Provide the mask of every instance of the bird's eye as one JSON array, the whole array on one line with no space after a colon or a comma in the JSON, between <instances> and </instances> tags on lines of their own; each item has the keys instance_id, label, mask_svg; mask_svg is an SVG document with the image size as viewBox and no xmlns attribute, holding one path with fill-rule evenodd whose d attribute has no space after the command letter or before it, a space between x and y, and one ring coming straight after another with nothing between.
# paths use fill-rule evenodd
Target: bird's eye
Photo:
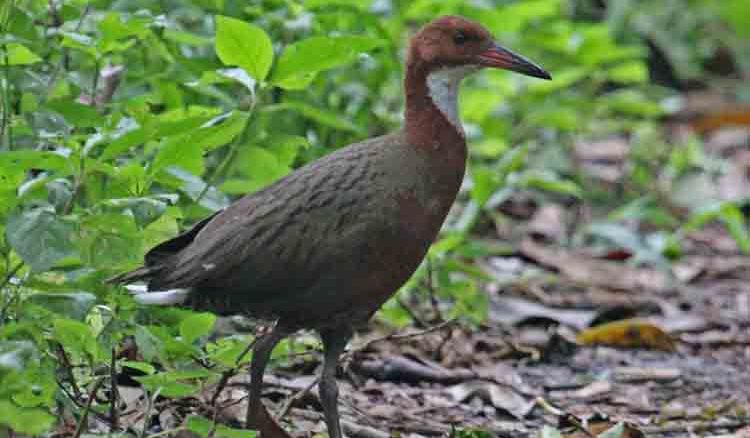
<instances>
[{"instance_id":1,"label":"bird's eye","mask_svg":"<svg viewBox=\"0 0 750 438\"><path fill-rule=\"evenodd\" d=\"M464 44L467 40L468 39L466 35L463 31L457 31L453 38L454 43L460 46Z\"/></svg>"}]
</instances>

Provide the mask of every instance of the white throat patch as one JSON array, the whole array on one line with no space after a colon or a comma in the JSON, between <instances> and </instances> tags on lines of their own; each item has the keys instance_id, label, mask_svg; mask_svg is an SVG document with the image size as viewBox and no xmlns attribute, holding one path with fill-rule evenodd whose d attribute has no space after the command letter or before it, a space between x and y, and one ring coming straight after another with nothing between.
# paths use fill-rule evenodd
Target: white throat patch
<instances>
[{"instance_id":1,"label":"white throat patch","mask_svg":"<svg viewBox=\"0 0 750 438\"><path fill-rule=\"evenodd\" d=\"M427 79L427 85L430 98L441 112L456 128L463 136L463 130L458 113L458 92L461 80L478 69L476 66L462 66L460 67L449 67L434 71L428 74Z\"/></svg>"}]
</instances>

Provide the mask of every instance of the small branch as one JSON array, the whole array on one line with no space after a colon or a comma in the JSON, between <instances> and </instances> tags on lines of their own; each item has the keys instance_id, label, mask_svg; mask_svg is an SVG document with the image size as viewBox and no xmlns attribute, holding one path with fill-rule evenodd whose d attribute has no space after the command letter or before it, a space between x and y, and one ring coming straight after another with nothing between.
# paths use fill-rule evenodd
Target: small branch
<instances>
[{"instance_id":1,"label":"small branch","mask_svg":"<svg viewBox=\"0 0 750 438\"><path fill-rule=\"evenodd\" d=\"M3 143L3 139L7 138L6 144L8 150L12 150L12 139L10 119L11 110L10 101L10 92L9 94L10 81L9 70L10 70L8 54L7 53L7 45L3 44L0 48L3 54L3 66L4 74L2 88L2 117L0 120L0 143Z\"/></svg>"},{"instance_id":2,"label":"small branch","mask_svg":"<svg viewBox=\"0 0 750 438\"><path fill-rule=\"evenodd\" d=\"M140 438L144 438L148 429L150 416L156 399L159 395L161 390L159 387L153 394L152 396L148 398L148 404L144 416L144 422L143 427L138 436Z\"/></svg>"},{"instance_id":3,"label":"small branch","mask_svg":"<svg viewBox=\"0 0 750 438\"><path fill-rule=\"evenodd\" d=\"M116 378L116 352L114 346L111 350L110 375L111 394L110 403L110 433L113 433L119 429L119 412L118 405L119 395Z\"/></svg>"},{"instance_id":4,"label":"small branch","mask_svg":"<svg viewBox=\"0 0 750 438\"><path fill-rule=\"evenodd\" d=\"M317 376L306 387L300 390L290 397L288 397L285 403L280 410L276 418L277 421L279 421L287 415L291 408L294 403L302 398L309 393L312 388L319 382L320 378L321 377Z\"/></svg>"},{"instance_id":5,"label":"small branch","mask_svg":"<svg viewBox=\"0 0 750 438\"><path fill-rule=\"evenodd\" d=\"M63 346L58 342L54 342L55 347L59 362L62 364L62 368L65 374L65 378L71 386L75 398L80 399L81 395L81 391L76 382L75 377L72 372L73 367L65 351Z\"/></svg>"},{"instance_id":6,"label":"small branch","mask_svg":"<svg viewBox=\"0 0 750 438\"><path fill-rule=\"evenodd\" d=\"M72 438L80 438L81 434L86 423L91 406L93 402L96 397L96 393L102 384L105 378L101 377L96 380L88 394L88 396L85 407L80 420L78 424L74 434Z\"/></svg>"},{"instance_id":7,"label":"small branch","mask_svg":"<svg viewBox=\"0 0 750 438\"><path fill-rule=\"evenodd\" d=\"M433 271L432 258L428 256L426 260L426 267L427 273L426 286L428 291L430 302L433 312L433 321L444 321L444 318L440 310L439 305L436 294L435 289L433 277Z\"/></svg>"},{"instance_id":8,"label":"small branch","mask_svg":"<svg viewBox=\"0 0 750 438\"><path fill-rule=\"evenodd\" d=\"M438 331L453 325L458 321L455 319L450 319L428 328L416 332L399 334L400 333L394 333L378 338L373 339L366 342L362 345L348 350L341 357L346 358L356 355L356 354L369 348L373 345L380 342L393 340L398 341L419 337L432 332Z\"/></svg>"},{"instance_id":9,"label":"small branch","mask_svg":"<svg viewBox=\"0 0 750 438\"><path fill-rule=\"evenodd\" d=\"M244 358L250 351L254 346L257 340L256 336L247 346L241 353L237 358L235 363L235 367L223 372L219 382L210 402L211 406L215 409L215 405L221 392L222 392L231 377L235 375L241 363Z\"/></svg>"}]
</instances>

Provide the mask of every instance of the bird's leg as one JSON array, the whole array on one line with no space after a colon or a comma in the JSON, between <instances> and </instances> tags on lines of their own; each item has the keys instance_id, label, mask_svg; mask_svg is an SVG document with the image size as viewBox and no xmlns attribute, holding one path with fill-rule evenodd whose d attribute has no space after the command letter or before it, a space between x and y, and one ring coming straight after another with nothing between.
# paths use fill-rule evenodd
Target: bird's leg
<instances>
[{"instance_id":1,"label":"bird's leg","mask_svg":"<svg viewBox=\"0 0 750 438\"><path fill-rule=\"evenodd\" d=\"M352 334L351 329L346 328L344 329L335 329L321 332L321 338L323 342L324 350L324 362L319 385L319 394L324 412L325 421L327 426L329 438L343 438L338 411L338 388L336 380L336 374L338 359L340 355L344 350Z\"/></svg>"},{"instance_id":2,"label":"bird's leg","mask_svg":"<svg viewBox=\"0 0 750 438\"><path fill-rule=\"evenodd\" d=\"M270 332L257 339L253 351L250 373L250 383L248 399L248 405L246 413L246 427L262 427L267 420L272 420L262 403L261 398L264 372L273 349L278 343L282 339L289 333L277 323Z\"/></svg>"}]
</instances>

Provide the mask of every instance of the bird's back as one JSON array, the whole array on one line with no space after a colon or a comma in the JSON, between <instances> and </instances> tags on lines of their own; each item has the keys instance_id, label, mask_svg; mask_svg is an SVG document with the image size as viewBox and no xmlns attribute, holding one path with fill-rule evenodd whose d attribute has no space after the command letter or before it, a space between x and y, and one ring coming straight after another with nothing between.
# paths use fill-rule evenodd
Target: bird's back
<instances>
[{"instance_id":1,"label":"bird's back","mask_svg":"<svg viewBox=\"0 0 750 438\"><path fill-rule=\"evenodd\" d=\"M244 313L257 316L280 316L306 326L333 323L339 317L365 319L407 279L418 265L440 226L455 195L463 170L452 177L448 193L429 193L429 187L442 185L429 167L429 160L404 143L403 136L397 133L348 146L303 167L261 191L245 196L185 234L158 246L146 257L150 290L190 289L188 305L220 313ZM351 315L354 308L362 315Z\"/></svg>"}]
</instances>

